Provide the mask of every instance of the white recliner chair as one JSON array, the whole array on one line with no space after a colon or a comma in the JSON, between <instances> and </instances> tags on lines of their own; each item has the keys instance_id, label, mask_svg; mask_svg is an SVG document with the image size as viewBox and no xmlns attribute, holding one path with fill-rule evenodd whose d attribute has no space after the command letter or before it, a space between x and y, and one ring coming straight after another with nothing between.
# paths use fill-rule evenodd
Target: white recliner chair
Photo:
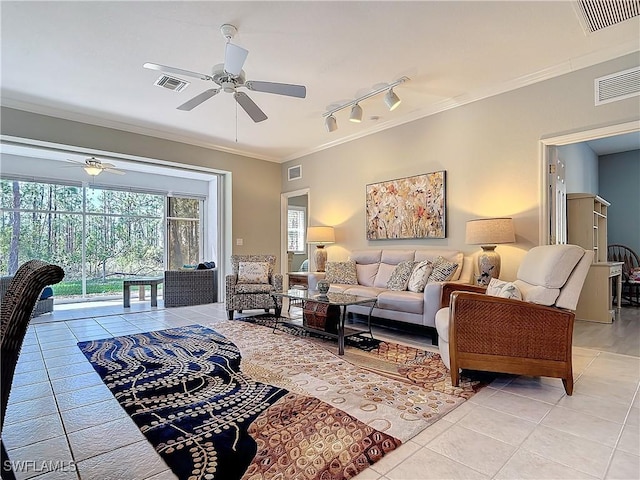
<instances>
[{"instance_id":1,"label":"white recliner chair","mask_svg":"<svg viewBox=\"0 0 640 480\"><path fill-rule=\"evenodd\" d=\"M572 358L572 339L575 310L583 284L593 259L593 253L575 245L547 245L532 248L524 257L517 273L517 279L508 285L509 289L523 299L506 298L480 293L480 287L455 284L446 284L443 288L442 308L436 313L436 328L438 333L440 354L445 364L450 370L453 385L458 385L460 369L466 369L561 378L568 396L572 394L573 387Z\"/></svg>"}]
</instances>

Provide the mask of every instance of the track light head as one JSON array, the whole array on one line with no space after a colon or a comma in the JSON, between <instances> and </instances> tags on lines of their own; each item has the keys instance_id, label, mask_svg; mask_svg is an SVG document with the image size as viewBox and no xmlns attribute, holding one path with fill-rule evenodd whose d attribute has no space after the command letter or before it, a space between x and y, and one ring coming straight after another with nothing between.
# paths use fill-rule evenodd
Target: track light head
<instances>
[{"instance_id":1,"label":"track light head","mask_svg":"<svg viewBox=\"0 0 640 480\"><path fill-rule=\"evenodd\" d=\"M387 106L389 109L389 111L393 111L401 102L400 98L396 95L393 89L389 89L387 93L386 93L384 97L384 101Z\"/></svg>"},{"instance_id":2,"label":"track light head","mask_svg":"<svg viewBox=\"0 0 640 480\"><path fill-rule=\"evenodd\" d=\"M363 115L363 111L361 107L356 103L352 107L349 119L352 122L357 123L361 123Z\"/></svg>"},{"instance_id":3,"label":"track light head","mask_svg":"<svg viewBox=\"0 0 640 480\"><path fill-rule=\"evenodd\" d=\"M338 129L336 118L332 115L328 115L330 116L327 116L325 122L325 126L328 132L332 132Z\"/></svg>"}]
</instances>

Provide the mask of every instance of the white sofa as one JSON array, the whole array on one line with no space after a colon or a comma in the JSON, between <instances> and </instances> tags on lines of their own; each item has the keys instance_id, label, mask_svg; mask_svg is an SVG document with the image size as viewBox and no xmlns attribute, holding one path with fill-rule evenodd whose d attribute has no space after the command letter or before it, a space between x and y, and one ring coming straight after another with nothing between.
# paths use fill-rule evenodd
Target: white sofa
<instances>
[{"instance_id":1,"label":"white sofa","mask_svg":"<svg viewBox=\"0 0 640 480\"><path fill-rule=\"evenodd\" d=\"M435 328L435 315L440 307L442 282L433 282L426 285L423 293L417 293L406 290L397 291L386 288L387 283L396 265L404 261L434 260L438 255L459 265L449 282L472 283L473 271L473 262L471 257L467 257L461 252L454 249L382 249L360 250L352 252L348 259L355 261L358 284L331 284L330 292L339 292L378 298L371 316L428 327ZM348 312L367 315L371 307L367 306L349 306ZM309 273L309 288L313 290L320 278L324 278L325 274Z\"/></svg>"}]
</instances>

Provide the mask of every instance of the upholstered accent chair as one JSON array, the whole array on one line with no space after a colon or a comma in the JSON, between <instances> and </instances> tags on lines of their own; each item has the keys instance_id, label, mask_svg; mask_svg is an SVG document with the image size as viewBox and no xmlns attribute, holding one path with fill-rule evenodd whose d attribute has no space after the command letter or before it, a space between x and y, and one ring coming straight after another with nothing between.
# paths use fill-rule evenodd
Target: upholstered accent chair
<instances>
[{"instance_id":1,"label":"upholstered accent chair","mask_svg":"<svg viewBox=\"0 0 640 480\"><path fill-rule=\"evenodd\" d=\"M280 315L282 308L282 299L278 298L275 302L271 294L275 292L283 292L283 274L275 273L276 255L231 255L232 273L226 276L226 288L225 295L228 318L233 320L234 310L242 314L242 310L263 309L267 312L273 307L276 316Z\"/></svg>"},{"instance_id":2,"label":"upholstered accent chair","mask_svg":"<svg viewBox=\"0 0 640 480\"><path fill-rule=\"evenodd\" d=\"M490 295L483 292L479 287L447 283L443 289L442 308L436 313L436 327L439 337L439 350L444 363L450 370L453 385L459 385L460 369L467 369L515 374L561 378L568 396L573 390L572 353L572 340L575 311L583 284L593 259L593 253L575 245L547 245L532 248L524 257L517 273L517 280L509 284L510 294L517 290L521 299Z\"/></svg>"},{"instance_id":3,"label":"upholstered accent chair","mask_svg":"<svg viewBox=\"0 0 640 480\"><path fill-rule=\"evenodd\" d=\"M0 433L3 425L13 378L23 341L31 318L42 291L47 285L52 285L61 281L64 276L64 271L61 267L38 260L30 260L20 266L10 282L2 298L0 309L1 326L0 331L1 381L0 387L1 403ZM10 479L15 477L12 471L7 471L8 460L4 445L0 438L1 456L2 479Z\"/></svg>"}]
</instances>

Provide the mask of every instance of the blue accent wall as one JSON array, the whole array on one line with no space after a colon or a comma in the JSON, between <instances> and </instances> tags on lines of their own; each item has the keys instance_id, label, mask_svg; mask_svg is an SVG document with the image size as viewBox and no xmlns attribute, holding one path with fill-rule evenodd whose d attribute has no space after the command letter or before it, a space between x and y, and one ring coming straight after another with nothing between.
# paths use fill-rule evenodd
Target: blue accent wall
<instances>
[{"instance_id":1,"label":"blue accent wall","mask_svg":"<svg viewBox=\"0 0 640 480\"><path fill-rule=\"evenodd\" d=\"M599 195L612 204L608 211L608 244L622 244L628 246L640 255L640 149L616 154L600 156L598 164L599 174Z\"/></svg>"}]
</instances>

